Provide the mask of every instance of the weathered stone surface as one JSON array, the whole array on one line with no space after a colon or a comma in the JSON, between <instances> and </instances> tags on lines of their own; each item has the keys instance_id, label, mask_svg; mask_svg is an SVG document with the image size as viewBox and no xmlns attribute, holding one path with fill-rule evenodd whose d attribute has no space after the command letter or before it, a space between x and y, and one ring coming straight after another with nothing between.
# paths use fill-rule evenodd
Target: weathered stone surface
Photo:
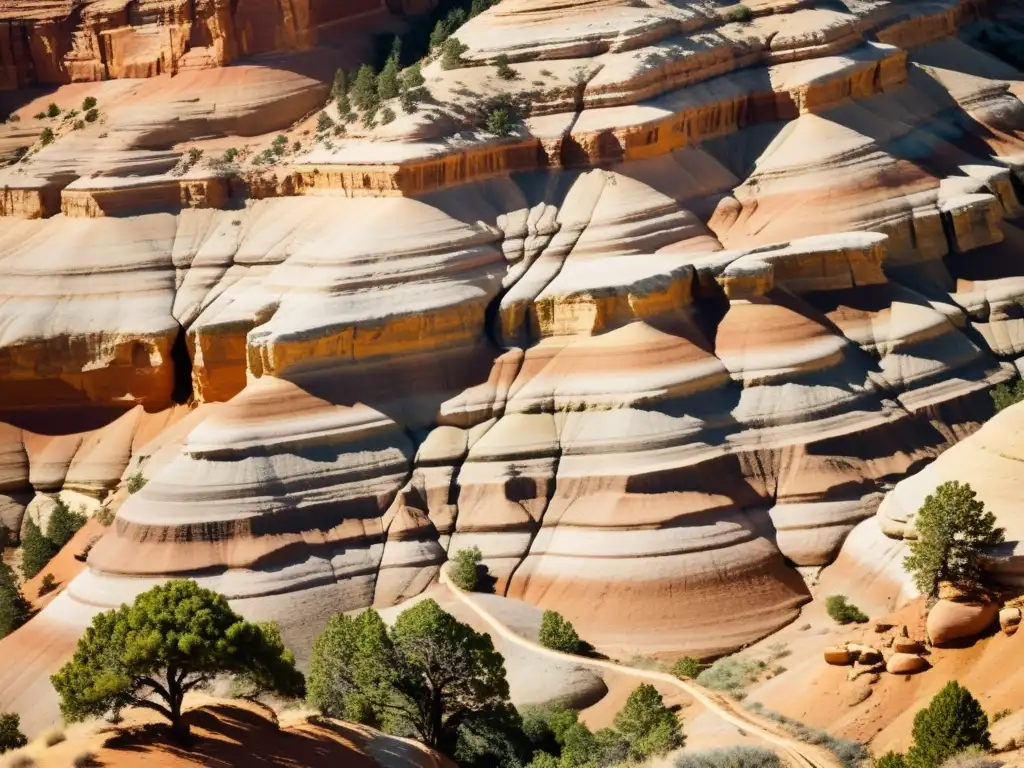
<instances>
[{"instance_id":1,"label":"weathered stone surface","mask_svg":"<svg viewBox=\"0 0 1024 768\"><path fill-rule=\"evenodd\" d=\"M1021 622L1021 609L1014 607L1006 607L999 610L999 620L1000 626L1004 633L1008 635L1015 634Z\"/></svg>"},{"instance_id":2,"label":"weathered stone surface","mask_svg":"<svg viewBox=\"0 0 1024 768\"><path fill-rule=\"evenodd\" d=\"M933 645L941 645L960 640L965 640L975 637L986 630L997 620L999 609L995 603L972 604L941 599L929 610L927 621L928 636Z\"/></svg>"},{"instance_id":3,"label":"weathered stone surface","mask_svg":"<svg viewBox=\"0 0 1024 768\"><path fill-rule=\"evenodd\" d=\"M897 652L892 655L886 663L886 671L893 675L914 674L926 670L929 666L927 660L921 656L910 652Z\"/></svg>"}]
</instances>

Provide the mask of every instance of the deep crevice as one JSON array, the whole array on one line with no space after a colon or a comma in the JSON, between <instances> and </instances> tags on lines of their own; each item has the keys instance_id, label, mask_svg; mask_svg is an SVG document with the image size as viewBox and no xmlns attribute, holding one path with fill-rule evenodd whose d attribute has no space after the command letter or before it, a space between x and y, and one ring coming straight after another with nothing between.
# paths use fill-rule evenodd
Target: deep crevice
<instances>
[{"instance_id":1,"label":"deep crevice","mask_svg":"<svg viewBox=\"0 0 1024 768\"><path fill-rule=\"evenodd\" d=\"M193 363L188 348L186 338L186 330L179 325L179 331L171 348L171 359L173 367L173 385L171 397L176 404L183 404L193 400Z\"/></svg>"}]
</instances>

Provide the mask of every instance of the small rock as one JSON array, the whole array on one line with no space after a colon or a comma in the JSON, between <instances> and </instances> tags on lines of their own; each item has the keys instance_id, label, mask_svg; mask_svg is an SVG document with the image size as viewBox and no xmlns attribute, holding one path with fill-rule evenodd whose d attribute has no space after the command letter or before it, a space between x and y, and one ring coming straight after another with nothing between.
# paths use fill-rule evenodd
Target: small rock
<instances>
[{"instance_id":1,"label":"small rock","mask_svg":"<svg viewBox=\"0 0 1024 768\"><path fill-rule=\"evenodd\" d=\"M925 650L920 642L907 638L900 638L895 641L893 648L896 653L920 655Z\"/></svg>"},{"instance_id":2,"label":"small rock","mask_svg":"<svg viewBox=\"0 0 1024 768\"><path fill-rule=\"evenodd\" d=\"M880 620L875 620L873 629L875 633L879 633L879 634L887 632L893 629L894 625Z\"/></svg>"},{"instance_id":3,"label":"small rock","mask_svg":"<svg viewBox=\"0 0 1024 768\"><path fill-rule=\"evenodd\" d=\"M896 653L891 656L886 665L886 670L891 674L912 674L923 671L929 667L928 662L922 657L915 654L907 653Z\"/></svg>"},{"instance_id":4,"label":"small rock","mask_svg":"<svg viewBox=\"0 0 1024 768\"><path fill-rule=\"evenodd\" d=\"M1005 607L999 611L999 618L1000 626L1005 634L1010 635L1015 633L1021 621L1022 616L1020 608L1010 607Z\"/></svg>"},{"instance_id":5,"label":"small rock","mask_svg":"<svg viewBox=\"0 0 1024 768\"><path fill-rule=\"evenodd\" d=\"M882 644L884 648L888 648L892 647L894 642L894 638L890 637L887 637Z\"/></svg>"},{"instance_id":6,"label":"small rock","mask_svg":"<svg viewBox=\"0 0 1024 768\"><path fill-rule=\"evenodd\" d=\"M824 658L825 662L831 665L847 665L852 664L856 657L848 648L841 646L828 647L824 651Z\"/></svg>"},{"instance_id":7,"label":"small rock","mask_svg":"<svg viewBox=\"0 0 1024 768\"><path fill-rule=\"evenodd\" d=\"M856 663L863 666L873 666L883 661L882 655L880 651L868 645L856 644L849 644L848 649L856 654Z\"/></svg>"}]
</instances>

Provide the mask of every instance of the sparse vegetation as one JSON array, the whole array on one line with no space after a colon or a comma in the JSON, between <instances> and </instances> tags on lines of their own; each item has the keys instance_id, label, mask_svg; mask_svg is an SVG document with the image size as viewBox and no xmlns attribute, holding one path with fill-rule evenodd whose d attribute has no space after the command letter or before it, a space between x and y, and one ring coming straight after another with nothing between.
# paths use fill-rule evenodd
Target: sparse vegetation
<instances>
[{"instance_id":1,"label":"sparse vegetation","mask_svg":"<svg viewBox=\"0 0 1024 768\"><path fill-rule=\"evenodd\" d=\"M1012 714L1012 709L1004 708L994 713L992 717L992 722L994 723L998 722L1003 719L1004 719Z\"/></svg>"},{"instance_id":2,"label":"sparse vegetation","mask_svg":"<svg viewBox=\"0 0 1024 768\"><path fill-rule=\"evenodd\" d=\"M555 611L547 610L543 614L539 634L539 643L545 647L567 653L574 654L580 650L581 644L579 636L571 623Z\"/></svg>"},{"instance_id":3,"label":"sparse vegetation","mask_svg":"<svg viewBox=\"0 0 1024 768\"><path fill-rule=\"evenodd\" d=\"M913 575L915 583L921 593L931 597L937 597L940 583L947 581L966 589L978 587L981 581L981 558L984 548L1004 542L1004 530L995 526L995 516L985 508L969 484L952 481L941 484L926 498L916 517L917 539L909 541L910 554L904 561L904 568Z\"/></svg>"},{"instance_id":4,"label":"sparse vegetation","mask_svg":"<svg viewBox=\"0 0 1024 768\"><path fill-rule=\"evenodd\" d=\"M322 111L318 114L317 121L317 133L325 133L331 130L335 125L334 120L330 117L326 111Z\"/></svg>"},{"instance_id":5,"label":"sparse vegetation","mask_svg":"<svg viewBox=\"0 0 1024 768\"><path fill-rule=\"evenodd\" d=\"M72 761L73 768L89 768L100 765L100 764L94 752L88 751L77 754Z\"/></svg>"},{"instance_id":6,"label":"sparse vegetation","mask_svg":"<svg viewBox=\"0 0 1024 768\"><path fill-rule=\"evenodd\" d=\"M455 37L449 37L444 43L442 50L441 67L445 70L457 69L465 63L461 57L469 48Z\"/></svg>"},{"instance_id":7,"label":"sparse vegetation","mask_svg":"<svg viewBox=\"0 0 1024 768\"><path fill-rule=\"evenodd\" d=\"M671 670L672 674L682 679L695 679L705 667L700 661L691 657L684 657L675 662Z\"/></svg>"},{"instance_id":8,"label":"sparse vegetation","mask_svg":"<svg viewBox=\"0 0 1024 768\"><path fill-rule=\"evenodd\" d=\"M1024 379L1021 379L1011 386L1006 383L999 384L990 391L990 395L993 401L996 412L999 412L1017 403L1024 401Z\"/></svg>"},{"instance_id":9,"label":"sparse vegetation","mask_svg":"<svg viewBox=\"0 0 1024 768\"><path fill-rule=\"evenodd\" d=\"M508 111L503 108L496 108L489 113L486 122L486 131L498 137L505 137L511 134L511 121Z\"/></svg>"},{"instance_id":10,"label":"sparse vegetation","mask_svg":"<svg viewBox=\"0 0 1024 768\"><path fill-rule=\"evenodd\" d=\"M520 77L519 73L509 65L509 57L504 53L495 58L496 70L496 74L500 79L508 81L515 80Z\"/></svg>"},{"instance_id":11,"label":"sparse vegetation","mask_svg":"<svg viewBox=\"0 0 1024 768\"><path fill-rule=\"evenodd\" d=\"M728 21L745 23L750 22L753 18L753 13L750 8L744 5L740 5L728 13L727 17Z\"/></svg>"},{"instance_id":12,"label":"sparse vegetation","mask_svg":"<svg viewBox=\"0 0 1024 768\"><path fill-rule=\"evenodd\" d=\"M61 109L54 103L50 103L47 109L46 113L47 117L53 118L58 117L61 113Z\"/></svg>"},{"instance_id":13,"label":"sparse vegetation","mask_svg":"<svg viewBox=\"0 0 1024 768\"><path fill-rule=\"evenodd\" d=\"M675 759L674 768L782 768L782 762L776 753L768 749L758 747L734 746L714 749L706 749L684 754Z\"/></svg>"},{"instance_id":14,"label":"sparse vegetation","mask_svg":"<svg viewBox=\"0 0 1024 768\"><path fill-rule=\"evenodd\" d=\"M132 604L97 615L79 641L73 658L51 680L60 698L61 712L68 723L101 716L133 706L155 710L170 722L174 738L186 742L190 732L182 716L182 700L189 691L206 687L217 675L245 676L259 690L273 690L285 696L302 696L303 681L290 652L285 649L274 626L249 623L233 612L224 597L189 580L172 580L139 595Z\"/></svg>"},{"instance_id":15,"label":"sparse vegetation","mask_svg":"<svg viewBox=\"0 0 1024 768\"><path fill-rule=\"evenodd\" d=\"M44 128L40 135L39 139L41 146L46 146L50 144L55 140L55 136L51 128L47 127L48 128Z\"/></svg>"},{"instance_id":16,"label":"sparse vegetation","mask_svg":"<svg viewBox=\"0 0 1024 768\"><path fill-rule=\"evenodd\" d=\"M987 754L979 748L974 747L966 750L950 758L943 763L939 768L1000 768L1004 765L1003 761Z\"/></svg>"},{"instance_id":17,"label":"sparse vegetation","mask_svg":"<svg viewBox=\"0 0 1024 768\"><path fill-rule=\"evenodd\" d=\"M196 165L201 159L203 155L203 150L196 147L190 147L187 153L188 164L192 166Z\"/></svg>"},{"instance_id":18,"label":"sparse vegetation","mask_svg":"<svg viewBox=\"0 0 1024 768\"><path fill-rule=\"evenodd\" d=\"M39 587L38 594L40 597L50 593L56 589L57 585L55 578L51 572L44 575L44 576Z\"/></svg>"},{"instance_id":19,"label":"sparse vegetation","mask_svg":"<svg viewBox=\"0 0 1024 768\"><path fill-rule=\"evenodd\" d=\"M834 736L826 731L809 727L803 723L758 705L750 707L769 719L780 724L795 738L809 744L822 746L830 751L847 768L856 768L869 757L869 752L863 744L855 741Z\"/></svg>"},{"instance_id":20,"label":"sparse vegetation","mask_svg":"<svg viewBox=\"0 0 1024 768\"><path fill-rule=\"evenodd\" d=\"M26 521L22 541L22 573L26 579L31 579L40 572L58 551L57 547L44 535L36 522L30 518Z\"/></svg>"},{"instance_id":21,"label":"sparse vegetation","mask_svg":"<svg viewBox=\"0 0 1024 768\"><path fill-rule=\"evenodd\" d=\"M452 559L452 565L448 570L449 577L456 586L466 591L472 591L476 589L479 577L478 572L478 565L482 559L482 554L479 547L475 547L461 549L457 551Z\"/></svg>"},{"instance_id":22,"label":"sparse vegetation","mask_svg":"<svg viewBox=\"0 0 1024 768\"><path fill-rule=\"evenodd\" d=\"M3 638L25 623L31 615L31 606L23 595L17 582L13 571L7 564L0 561L0 638Z\"/></svg>"},{"instance_id":23,"label":"sparse vegetation","mask_svg":"<svg viewBox=\"0 0 1024 768\"><path fill-rule=\"evenodd\" d=\"M76 120L72 125L72 129L78 131L76 130L81 130L85 128L85 120Z\"/></svg>"},{"instance_id":24,"label":"sparse vegetation","mask_svg":"<svg viewBox=\"0 0 1024 768\"><path fill-rule=\"evenodd\" d=\"M232 147L225 150L222 158L224 163L233 163L239 154L239 149ZM134 493L130 485L129 486L129 492ZM131 476L129 479L129 484L131 483ZM138 474L141 476L141 470ZM138 490L140 487L135 490ZM143 480L144 485L144 477Z\"/></svg>"},{"instance_id":25,"label":"sparse vegetation","mask_svg":"<svg viewBox=\"0 0 1024 768\"><path fill-rule=\"evenodd\" d=\"M757 659L732 656L719 659L697 676L696 681L705 687L724 692L739 698L745 695L745 689L757 681L765 670L767 665L764 661Z\"/></svg>"},{"instance_id":26,"label":"sparse vegetation","mask_svg":"<svg viewBox=\"0 0 1024 768\"><path fill-rule=\"evenodd\" d=\"M27 739L20 729L20 716L14 713L0 712L0 754L23 747L27 744Z\"/></svg>"},{"instance_id":27,"label":"sparse vegetation","mask_svg":"<svg viewBox=\"0 0 1024 768\"><path fill-rule=\"evenodd\" d=\"M832 595L827 598L826 603L826 610L830 618L842 625L853 623L866 623L870 618L857 607L848 601L845 595Z\"/></svg>"},{"instance_id":28,"label":"sparse vegetation","mask_svg":"<svg viewBox=\"0 0 1024 768\"><path fill-rule=\"evenodd\" d=\"M272 142L271 149L275 156L280 157L286 153L288 146L288 137L280 133Z\"/></svg>"},{"instance_id":29,"label":"sparse vegetation","mask_svg":"<svg viewBox=\"0 0 1024 768\"><path fill-rule=\"evenodd\" d=\"M82 111L88 111L96 107L97 103L97 98L89 96L83 100L82 105Z\"/></svg>"}]
</instances>

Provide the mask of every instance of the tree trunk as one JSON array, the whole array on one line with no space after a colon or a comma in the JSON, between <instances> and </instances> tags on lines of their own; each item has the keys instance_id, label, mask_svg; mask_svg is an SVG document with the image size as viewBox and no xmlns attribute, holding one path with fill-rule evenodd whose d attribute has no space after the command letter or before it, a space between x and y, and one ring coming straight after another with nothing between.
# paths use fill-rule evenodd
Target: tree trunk
<instances>
[{"instance_id":1,"label":"tree trunk","mask_svg":"<svg viewBox=\"0 0 1024 768\"><path fill-rule=\"evenodd\" d=\"M169 707L171 715L172 737L179 743L185 745L191 742L189 725L182 718L182 706L184 694L181 689L181 685L176 680L172 670L168 675L168 692L170 696Z\"/></svg>"}]
</instances>

